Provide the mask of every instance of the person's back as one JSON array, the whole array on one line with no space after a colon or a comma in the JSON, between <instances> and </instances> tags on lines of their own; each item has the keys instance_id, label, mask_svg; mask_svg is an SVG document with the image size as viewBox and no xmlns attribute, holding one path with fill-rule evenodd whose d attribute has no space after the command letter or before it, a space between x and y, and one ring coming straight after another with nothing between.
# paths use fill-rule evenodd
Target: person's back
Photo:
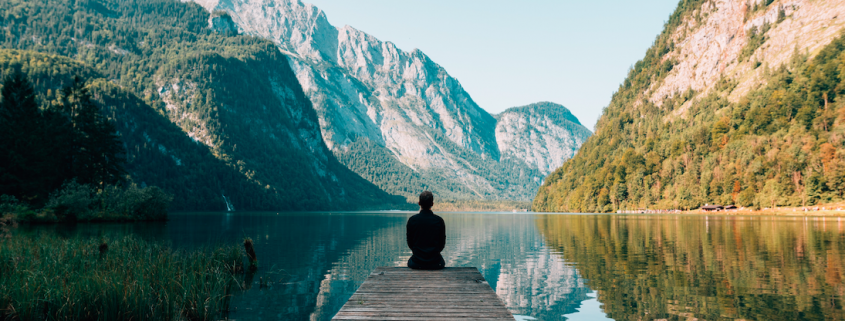
<instances>
[{"instance_id":1,"label":"person's back","mask_svg":"<svg viewBox=\"0 0 845 321\"><path fill-rule=\"evenodd\" d=\"M431 210L433 203L433 193L426 191L420 195L420 203L421 209L420 213L413 216L408 220L407 227L407 243L413 254L408 263L408 267L415 269L424 269L428 270L441 269L446 265L440 253L444 249L446 237L445 232L445 223L442 218L434 214Z\"/></svg>"}]
</instances>

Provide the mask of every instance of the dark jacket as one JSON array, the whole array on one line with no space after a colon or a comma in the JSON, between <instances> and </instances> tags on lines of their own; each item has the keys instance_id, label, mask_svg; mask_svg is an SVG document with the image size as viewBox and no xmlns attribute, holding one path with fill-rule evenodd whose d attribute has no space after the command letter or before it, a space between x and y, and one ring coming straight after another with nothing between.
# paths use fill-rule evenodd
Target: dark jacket
<instances>
[{"instance_id":1,"label":"dark jacket","mask_svg":"<svg viewBox=\"0 0 845 321\"><path fill-rule=\"evenodd\" d=\"M446 239L445 224L442 218L436 215L430 210L421 210L420 213L409 218L406 229L407 243L413 254L409 261L409 266L425 269L431 269L442 268L444 264L443 259L440 253L444 248Z\"/></svg>"}]
</instances>

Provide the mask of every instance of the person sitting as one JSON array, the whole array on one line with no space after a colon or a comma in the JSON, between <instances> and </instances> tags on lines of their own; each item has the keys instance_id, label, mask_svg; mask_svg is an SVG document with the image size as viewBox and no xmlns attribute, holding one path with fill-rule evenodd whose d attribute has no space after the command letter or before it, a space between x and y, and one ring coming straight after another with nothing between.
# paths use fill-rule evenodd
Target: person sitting
<instances>
[{"instance_id":1,"label":"person sitting","mask_svg":"<svg viewBox=\"0 0 845 321\"><path fill-rule=\"evenodd\" d=\"M445 227L445 223L443 219L431 211L434 201L433 194L429 191L425 191L420 194L419 203L421 210L419 213L409 218L406 231L407 243L413 254L407 264L409 268L424 270L437 270L445 267L445 262L440 253L444 248L446 240Z\"/></svg>"}]
</instances>

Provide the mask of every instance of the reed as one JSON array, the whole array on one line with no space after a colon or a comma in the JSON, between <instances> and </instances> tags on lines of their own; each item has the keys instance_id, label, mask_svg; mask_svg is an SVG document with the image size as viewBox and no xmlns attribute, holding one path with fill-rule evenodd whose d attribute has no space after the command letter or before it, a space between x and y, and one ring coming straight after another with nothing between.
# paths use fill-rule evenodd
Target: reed
<instances>
[{"instance_id":1,"label":"reed","mask_svg":"<svg viewBox=\"0 0 845 321\"><path fill-rule=\"evenodd\" d=\"M236 246L188 252L174 250L165 245L147 242L137 237L127 237L115 239L95 239L78 237L62 239L54 235L26 236L16 235L0 242L0 320L217 320L226 316L232 291L236 290L237 282L233 274L243 271L243 253Z\"/></svg>"}]
</instances>

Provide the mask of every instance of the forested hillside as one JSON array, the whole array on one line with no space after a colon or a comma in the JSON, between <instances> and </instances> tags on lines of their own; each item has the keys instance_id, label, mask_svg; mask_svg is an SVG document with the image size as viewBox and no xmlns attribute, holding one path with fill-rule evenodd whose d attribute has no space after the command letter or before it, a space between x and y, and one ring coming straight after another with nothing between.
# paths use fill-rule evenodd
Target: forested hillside
<instances>
[{"instance_id":1,"label":"forested hillside","mask_svg":"<svg viewBox=\"0 0 845 321\"><path fill-rule=\"evenodd\" d=\"M63 57L16 51L4 51L1 58L4 71L21 67L40 91L40 100L47 103L57 98L56 91L77 74L82 76L105 114L116 124L127 153L127 169L135 183L155 185L176 196L172 205L179 210L225 210L224 193L237 209L321 209L389 206L403 201L387 194L342 166L322 143L315 113L282 54L271 42L253 37L236 35L229 30L209 27L209 14L198 5L171 0L135 1L28 1L0 1L0 44L2 48L31 50L81 60L84 64Z\"/></svg>"},{"instance_id":2,"label":"forested hillside","mask_svg":"<svg viewBox=\"0 0 845 321\"><path fill-rule=\"evenodd\" d=\"M534 201L533 208L540 211L603 212L635 208L688 209L710 203L760 207L812 205L842 200L845 189L845 98L845 40L842 36L844 3L840 1L799 1L788 3L781 1L682 1L643 60L636 63L613 97L596 127L596 131L576 155L548 177Z\"/></svg>"}]
</instances>

